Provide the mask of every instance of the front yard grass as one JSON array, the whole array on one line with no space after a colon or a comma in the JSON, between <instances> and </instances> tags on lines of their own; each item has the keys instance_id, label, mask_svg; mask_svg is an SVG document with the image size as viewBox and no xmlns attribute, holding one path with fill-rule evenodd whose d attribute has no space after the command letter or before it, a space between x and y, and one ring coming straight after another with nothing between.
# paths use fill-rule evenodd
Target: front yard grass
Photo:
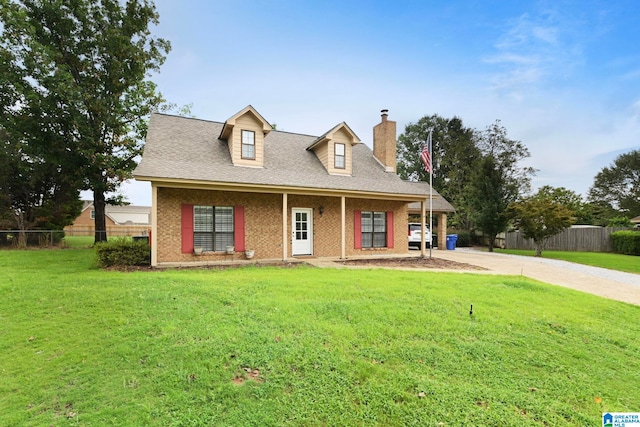
<instances>
[{"instance_id":1,"label":"front yard grass","mask_svg":"<svg viewBox=\"0 0 640 427\"><path fill-rule=\"evenodd\" d=\"M290 425L567 426L600 425L602 411L637 412L640 398L640 308L519 277L375 270L247 268L227 270L181 270L127 273L97 270L92 250L69 249L53 251L2 251L0 262L0 425L243 425Z\"/></svg>"},{"instance_id":2,"label":"front yard grass","mask_svg":"<svg viewBox=\"0 0 640 427\"><path fill-rule=\"evenodd\" d=\"M548 251L542 251L542 257L545 258L563 260L576 263L626 272L640 274L640 257L636 256L611 253L591 252ZM531 250L500 249L495 252L518 255L535 256L535 251Z\"/></svg>"}]
</instances>

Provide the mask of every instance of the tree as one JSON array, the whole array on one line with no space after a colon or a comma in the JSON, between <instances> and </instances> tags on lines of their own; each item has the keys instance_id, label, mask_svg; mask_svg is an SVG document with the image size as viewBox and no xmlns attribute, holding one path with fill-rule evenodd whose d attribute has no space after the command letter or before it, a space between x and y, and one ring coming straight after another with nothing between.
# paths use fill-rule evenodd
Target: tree
<instances>
[{"instance_id":1,"label":"tree","mask_svg":"<svg viewBox=\"0 0 640 427\"><path fill-rule=\"evenodd\" d=\"M572 215L575 219L574 224L593 224L593 211L591 206L584 202L582 196L564 187L543 186L539 189L537 194L548 198L568 208L572 213Z\"/></svg>"},{"instance_id":2,"label":"tree","mask_svg":"<svg viewBox=\"0 0 640 427\"><path fill-rule=\"evenodd\" d=\"M628 217L624 216L622 217L614 217L610 219L607 225L609 227L619 227L632 228L634 224L631 221Z\"/></svg>"},{"instance_id":3,"label":"tree","mask_svg":"<svg viewBox=\"0 0 640 427\"><path fill-rule=\"evenodd\" d=\"M588 200L593 203L608 208L610 217L621 216L633 217L640 214L640 150L635 150L628 153L622 154L615 159L613 165L603 168L595 177L593 186L589 189Z\"/></svg>"},{"instance_id":4,"label":"tree","mask_svg":"<svg viewBox=\"0 0 640 427\"><path fill-rule=\"evenodd\" d=\"M489 251L493 252L495 239L498 234L506 230L510 219L507 213L507 209L512 198L507 194L506 178L502 170L499 168L497 160L491 155L487 155L480 160L472 176L472 184L469 190L469 201L472 208L476 227L488 236L489 240Z\"/></svg>"},{"instance_id":5,"label":"tree","mask_svg":"<svg viewBox=\"0 0 640 427\"><path fill-rule=\"evenodd\" d=\"M100 0L0 0L0 20L2 24L0 38L0 57L4 62L0 71L0 101L5 105L4 112L10 116L3 124L12 135L23 135L24 143L29 144L34 152L55 144L66 153L58 165L67 175L67 180L83 189L92 190L94 195L96 242L106 240L105 207L108 195L116 191L123 180L130 178L146 132L146 116L164 101L149 78L150 71L158 71L170 49L168 41L150 36L149 25L158 23L158 15L151 0Z\"/></svg>"},{"instance_id":6,"label":"tree","mask_svg":"<svg viewBox=\"0 0 640 427\"><path fill-rule=\"evenodd\" d=\"M435 114L430 116L424 116L416 123L409 123L398 139L397 168L399 176L405 179L415 181L429 181L429 175L419 157L427 139L429 128L433 129L432 144L433 184L440 194L456 206L456 212L449 224L459 224L462 228L468 229L470 216L465 194L468 178L480 154L474 143L474 131L464 126L461 118L455 117L448 119Z\"/></svg>"},{"instance_id":7,"label":"tree","mask_svg":"<svg viewBox=\"0 0 640 427\"><path fill-rule=\"evenodd\" d=\"M549 186L545 186L538 191L535 195L514 203L509 208L515 219L515 224L523 234L523 237L533 239L536 249L536 256L540 257L547 239L559 233L573 224L575 220L574 214L575 210L567 202L566 195L568 194L566 189L554 189Z\"/></svg>"},{"instance_id":8,"label":"tree","mask_svg":"<svg viewBox=\"0 0 640 427\"><path fill-rule=\"evenodd\" d=\"M519 141L508 139L506 129L501 125L499 120L478 135L477 144L483 156L477 165L471 179L468 195L470 205L473 209L473 215L477 228L489 237L489 251L493 251L496 236L501 232L506 231L510 219L508 210L509 204L515 201L523 194L529 191L531 178L535 172L533 168L520 166L518 162L530 156L528 149Z\"/></svg>"},{"instance_id":9,"label":"tree","mask_svg":"<svg viewBox=\"0 0 640 427\"><path fill-rule=\"evenodd\" d=\"M69 182L51 152L34 153L29 151L30 145L17 143L4 129L0 127L0 204L0 229L20 230L18 245L23 247L27 242L26 229L45 229L58 230L71 223L80 212L82 204L79 198L79 192L73 182Z\"/></svg>"}]
</instances>

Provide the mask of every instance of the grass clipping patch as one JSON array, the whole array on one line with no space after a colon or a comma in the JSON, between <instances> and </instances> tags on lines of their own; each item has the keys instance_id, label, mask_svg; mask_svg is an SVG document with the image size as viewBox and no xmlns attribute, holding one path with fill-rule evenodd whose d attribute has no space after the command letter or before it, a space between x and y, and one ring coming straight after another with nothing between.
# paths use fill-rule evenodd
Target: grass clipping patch
<instances>
[{"instance_id":1,"label":"grass clipping patch","mask_svg":"<svg viewBox=\"0 0 640 427\"><path fill-rule=\"evenodd\" d=\"M106 242L98 243L95 247L98 265L103 268L116 267L150 266L151 258L151 251L147 242L143 241L136 241L126 238L116 238Z\"/></svg>"}]
</instances>

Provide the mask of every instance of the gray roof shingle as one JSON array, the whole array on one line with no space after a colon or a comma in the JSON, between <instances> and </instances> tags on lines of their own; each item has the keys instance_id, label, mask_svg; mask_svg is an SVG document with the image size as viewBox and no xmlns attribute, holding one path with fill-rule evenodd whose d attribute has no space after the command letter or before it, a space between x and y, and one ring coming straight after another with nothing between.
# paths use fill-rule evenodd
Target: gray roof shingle
<instances>
[{"instance_id":1,"label":"gray roof shingle","mask_svg":"<svg viewBox=\"0 0 640 427\"><path fill-rule=\"evenodd\" d=\"M382 198L390 194L407 196L408 200L429 196L429 183L403 181L396 174L384 172L384 168L374 157L370 148L360 142L353 147L353 176L330 175L313 152L306 150L318 137L274 130L265 137L264 168L233 166L226 141L218 139L224 123L154 113L151 117L142 160L133 173L136 178L144 180L189 180L216 183L229 183L247 185L281 186L305 189L319 189L331 191L347 191L371 193L379 193ZM454 211L453 207L434 190L434 203L440 211Z\"/></svg>"}]
</instances>

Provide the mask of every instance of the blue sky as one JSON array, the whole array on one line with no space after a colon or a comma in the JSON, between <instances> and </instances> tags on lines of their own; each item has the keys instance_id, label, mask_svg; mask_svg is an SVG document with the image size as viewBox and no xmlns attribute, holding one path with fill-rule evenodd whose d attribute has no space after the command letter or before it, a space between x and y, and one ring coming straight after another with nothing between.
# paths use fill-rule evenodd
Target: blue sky
<instances>
[{"instance_id":1,"label":"blue sky","mask_svg":"<svg viewBox=\"0 0 640 427\"><path fill-rule=\"evenodd\" d=\"M510 138L522 141L532 153L526 164L538 169L533 186L553 185L586 194L597 172L612 163L616 156L640 147L640 3L633 1L459 1L253 1L155 0L161 23L151 31L173 43L161 73L152 77L167 100L181 105L193 103L192 113L201 119L223 121L250 103L270 122L287 131L319 135L345 120L363 142L371 146L372 128L380 120L380 109L389 108L389 118L398 122L398 133L424 115L461 116L466 126L481 130L500 118ZM150 205L150 187L147 182L124 185L124 192L134 204Z\"/></svg>"}]
</instances>

